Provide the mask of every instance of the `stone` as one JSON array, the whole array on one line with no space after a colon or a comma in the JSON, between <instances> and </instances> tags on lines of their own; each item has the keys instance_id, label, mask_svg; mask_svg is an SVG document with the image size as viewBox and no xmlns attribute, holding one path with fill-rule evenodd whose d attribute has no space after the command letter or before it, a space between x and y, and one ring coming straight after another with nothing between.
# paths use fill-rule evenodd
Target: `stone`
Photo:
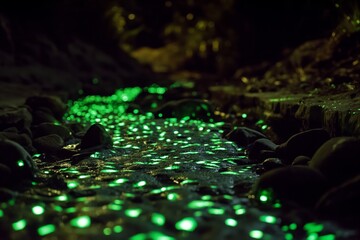
<instances>
[{"instance_id":1,"label":"stone","mask_svg":"<svg viewBox=\"0 0 360 240\"><path fill-rule=\"evenodd\" d=\"M81 141L80 146L81 149L93 148L98 147L103 148L107 148L111 147L113 143L112 140L111 136L109 134L103 126L99 124L94 124L87 130Z\"/></svg>"},{"instance_id":2,"label":"stone","mask_svg":"<svg viewBox=\"0 0 360 240\"><path fill-rule=\"evenodd\" d=\"M19 181L32 179L36 175L37 168L30 155L24 148L17 143L13 141L9 140L0 140L0 156L1 154L0 161L1 171L4 176L8 175L8 181L4 182L0 182L0 185L4 184L9 185L20 182Z\"/></svg>"},{"instance_id":3,"label":"stone","mask_svg":"<svg viewBox=\"0 0 360 240\"><path fill-rule=\"evenodd\" d=\"M316 152L309 163L310 167L318 170L324 174L331 182L335 184L339 184L344 181L359 174L360 164L360 139L353 137L336 137L332 138L322 145Z\"/></svg>"},{"instance_id":4,"label":"stone","mask_svg":"<svg viewBox=\"0 0 360 240\"><path fill-rule=\"evenodd\" d=\"M34 124L49 123L54 123L58 121L50 112L43 109L41 110L37 110L33 112L33 122Z\"/></svg>"},{"instance_id":5,"label":"stone","mask_svg":"<svg viewBox=\"0 0 360 240\"><path fill-rule=\"evenodd\" d=\"M311 159L312 158L310 158L306 156L297 156L292 163L293 166L299 165L308 166L308 164Z\"/></svg>"},{"instance_id":6,"label":"stone","mask_svg":"<svg viewBox=\"0 0 360 240\"><path fill-rule=\"evenodd\" d=\"M267 138L264 134L255 130L245 127L240 127L233 130L225 136L225 138L236 143L239 147L245 147L252 143L258 139L263 138Z\"/></svg>"},{"instance_id":7,"label":"stone","mask_svg":"<svg viewBox=\"0 0 360 240\"><path fill-rule=\"evenodd\" d=\"M27 134L21 134L13 132L0 132L0 136L3 138L13 141L19 144L24 147L28 147L32 145L32 142L30 138Z\"/></svg>"},{"instance_id":8,"label":"stone","mask_svg":"<svg viewBox=\"0 0 360 240\"><path fill-rule=\"evenodd\" d=\"M248 145L247 150L249 159L259 162L263 161L264 160L269 157L270 153L273 152L275 153L275 149L277 148L277 145L270 140L266 138L262 138L258 139L251 144Z\"/></svg>"},{"instance_id":9,"label":"stone","mask_svg":"<svg viewBox=\"0 0 360 240\"><path fill-rule=\"evenodd\" d=\"M208 101L204 100L196 99L181 99L183 100L171 101L166 103L157 109L153 112L155 117L162 118L174 118L181 119L186 118L200 120L207 122L211 122L214 118L213 109L211 105Z\"/></svg>"},{"instance_id":10,"label":"stone","mask_svg":"<svg viewBox=\"0 0 360 240\"><path fill-rule=\"evenodd\" d=\"M291 164L296 157L301 155L304 156L312 157L313 155L320 146L330 138L329 134L326 130L322 129L312 129L307 131L301 132L290 137L286 142L281 144L276 148L276 152L279 158L283 160L285 164Z\"/></svg>"},{"instance_id":11,"label":"stone","mask_svg":"<svg viewBox=\"0 0 360 240\"><path fill-rule=\"evenodd\" d=\"M30 106L33 111L38 109L41 108L46 108L50 110L55 118L59 120L61 120L62 117L66 111L67 108L65 103L63 103L61 99L59 97L53 96L31 96L33 97L29 97L26 101L26 105Z\"/></svg>"},{"instance_id":12,"label":"stone","mask_svg":"<svg viewBox=\"0 0 360 240\"><path fill-rule=\"evenodd\" d=\"M0 106L0 129L5 129L11 127L15 127L18 129L22 129L30 126L32 122L32 116L28 109L25 107L4 106L3 106Z\"/></svg>"},{"instance_id":13,"label":"stone","mask_svg":"<svg viewBox=\"0 0 360 240\"><path fill-rule=\"evenodd\" d=\"M11 175L12 173L10 168L4 164L1 164L0 162L0 187L9 185L10 182L8 181L11 179Z\"/></svg>"},{"instance_id":14,"label":"stone","mask_svg":"<svg viewBox=\"0 0 360 240\"><path fill-rule=\"evenodd\" d=\"M56 134L60 136L64 141L68 140L71 136L72 134L70 130L66 127L61 125L58 125L50 123L43 123L33 127L32 130L34 137L35 138L51 134Z\"/></svg>"},{"instance_id":15,"label":"stone","mask_svg":"<svg viewBox=\"0 0 360 240\"><path fill-rule=\"evenodd\" d=\"M279 200L283 203L298 204L304 206L314 206L315 204L328 187L326 179L320 172L309 167L301 166L288 166L286 167L278 168L267 172L260 176L260 177L254 185L252 191L254 198L263 202ZM271 193L272 196L267 196L265 200L260 198L265 193Z\"/></svg>"},{"instance_id":16,"label":"stone","mask_svg":"<svg viewBox=\"0 0 360 240\"><path fill-rule=\"evenodd\" d=\"M59 135L55 134L50 134L45 136L39 137L33 140L33 144L36 149L42 153L50 153L54 154L58 152L64 145L64 141Z\"/></svg>"},{"instance_id":17,"label":"stone","mask_svg":"<svg viewBox=\"0 0 360 240\"><path fill-rule=\"evenodd\" d=\"M278 168L283 167L284 165L280 159L278 158L269 158L265 159L262 163L263 168L267 171Z\"/></svg>"},{"instance_id":18,"label":"stone","mask_svg":"<svg viewBox=\"0 0 360 240\"><path fill-rule=\"evenodd\" d=\"M331 189L323 195L316 205L316 210L324 214L336 217L342 217L346 216L354 219L359 217L358 215L353 213L360 213L360 175L353 178L338 186Z\"/></svg>"}]
</instances>

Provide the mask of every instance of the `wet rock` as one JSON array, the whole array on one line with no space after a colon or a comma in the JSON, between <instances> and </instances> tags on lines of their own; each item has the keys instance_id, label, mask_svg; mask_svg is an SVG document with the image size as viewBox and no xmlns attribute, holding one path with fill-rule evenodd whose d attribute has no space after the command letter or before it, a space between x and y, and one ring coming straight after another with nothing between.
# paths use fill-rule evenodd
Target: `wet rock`
<instances>
[{"instance_id":1,"label":"wet rock","mask_svg":"<svg viewBox=\"0 0 360 240\"><path fill-rule=\"evenodd\" d=\"M43 110L37 110L33 112L33 122L34 124L49 123L54 123L58 121L49 111L45 109L41 109Z\"/></svg>"},{"instance_id":2,"label":"wet rock","mask_svg":"<svg viewBox=\"0 0 360 240\"><path fill-rule=\"evenodd\" d=\"M319 172L308 167L298 166L290 166L272 170L263 174L254 185L252 191L254 194L255 199L260 199L260 197L264 192L271 192L273 195L273 199L267 198L270 200L278 199L282 202L286 202L295 203L306 206L313 206L327 189L327 185L326 178Z\"/></svg>"},{"instance_id":3,"label":"wet rock","mask_svg":"<svg viewBox=\"0 0 360 240\"><path fill-rule=\"evenodd\" d=\"M318 202L315 208L320 212L328 215L337 216L345 216L354 218L359 216L353 213L360 213L360 175L353 178L339 186L333 188L324 194Z\"/></svg>"},{"instance_id":4,"label":"wet rock","mask_svg":"<svg viewBox=\"0 0 360 240\"><path fill-rule=\"evenodd\" d=\"M29 136L25 134L21 134L14 132L0 132L0 136L5 139L7 139L15 142L19 144L24 147L28 147L32 145L32 142Z\"/></svg>"},{"instance_id":5,"label":"wet rock","mask_svg":"<svg viewBox=\"0 0 360 240\"><path fill-rule=\"evenodd\" d=\"M326 130L322 129L312 129L307 131L301 132L290 137L286 142L281 144L276 148L276 152L279 158L283 160L285 164L291 164L296 157L301 155L304 156L312 157L313 155L320 146L330 138L329 134Z\"/></svg>"},{"instance_id":6,"label":"wet rock","mask_svg":"<svg viewBox=\"0 0 360 240\"><path fill-rule=\"evenodd\" d=\"M33 142L34 147L39 151L43 153L57 153L64 145L64 141L59 135L55 134L51 134L44 136L34 139Z\"/></svg>"},{"instance_id":7,"label":"wet rock","mask_svg":"<svg viewBox=\"0 0 360 240\"><path fill-rule=\"evenodd\" d=\"M260 138L262 139L258 139L247 147L248 155L249 159L260 162L264 160L269 157L271 157L272 153L276 154L275 153L275 149L277 148L277 145L270 140L266 138Z\"/></svg>"},{"instance_id":8,"label":"wet rock","mask_svg":"<svg viewBox=\"0 0 360 240\"><path fill-rule=\"evenodd\" d=\"M77 133L82 132L84 131L84 127L81 124L77 123L68 123L70 124L65 124L66 127L71 130L72 134L76 135Z\"/></svg>"},{"instance_id":9,"label":"wet rock","mask_svg":"<svg viewBox=\"0 0 360 240\"><path fill-rule=\"evenodd\" d=\"M7 166L3 164L0 164L0 186L5 186L9 185L10 182L9 181L12 173L10 168Z\"/></svg>"},{"instance_id":10,"label":"wet rock","mask_svg":"<svg viewBox=\"0 0 360 240\"><path fill-rule=\"evenodd\" d=\"M9 140L0 140L0 153L1 157L0 160L1 172L5 178L7 175L7 181L1 181L0 186L4 186L4 184L9 185L19 182L23 180L32 179L35 175L37 168L30 155L24 148L17 143L13 141Z\"/></svg>"},{"instance_id":11,"label":"wet rock","mask_svg":"<svg viewBox=\"0 0 360 240\"><path fill-rule=\"evenodd\" d=\"M3 129L11 127L15 127L18 129L22 129L28 127L30 127L32 121L32 117L31 114L27 108L23 107L4 106L0 106L0 129Z\"/></svg>"},{"instance_id":12,"label":"wet rock","mask_svg":"<svg viewBox=\"0 0 360 240\"><path fill-rule=\"evenodd\" d=\"M268 138L265 135L260 132L257 131L246 127L240 127L238 128L233 130L225 136L225 138L236 143L239 147L245 147L258 139L264 138Z\"/></svg>"},{"instance_id":13,"label":"wet rock","mask_svg":"<svg viewBox=\"0 0 360 240\"><path fill-rule=\"evenodd\" d=\"M56 134L58 135L65 141L69 139L71 135L71 132L67 127L50 123L43 123L33 127L33 133L35 138L51 134Z\"/></svg>"},{"instance_id":14,"label":"wet rock","mask_svg":"<svg viewBox=\"0 0 360 240\"><path fill-rule=\"evenodd\" d=\"M61 119L65 112L67 108L60 98L53 96L31 96L33 97L29 97L26 101L26 105L30 106L32 110L36 110L40 108L46 108L50 110L55 118L59 120L61 120Z\"/></svg>"},{"instance_id":15,"label":"wet rock","mask_svg":"<svg viewBox=\"0 0 360 240\"><path fill-rule=\"evenodd\" d=\"M155 117L164 118L174 118L181 119L185 118L194 119L200 120L208 122L212 121L214 118L213 109L209 102L205 100L193 99L181 99L183 100L171 101L167 102L156 110L154 112Z\"/></svg>"},{"instance_id":16,"label":"wet rock","mask_svg":"<svg viewBox=\"0 0 360 240\"><path fill-rule=\"evenodd\" d=\"M292 163L292 165L297 166L295 165L299 165L308 166L308 162L312 159L306 156L297 156Z\"/></svg>"},{"instance_id":17,"label":"wet rock","mask_svg":"<svg viewBox=\"0 0 360 240\"><path fill-rule=\"evenodd\" d=\"M283 167L284 165L280 159L278 158L269 158L265 159L262 163L263 168L267 171L278 168Z\"/></svg>"},{"instance_id":18,"label":"wet rock","mask_svg":"<svg viewBox=\"0 0 360 240\"><path fill-rule=\"evenodd\" d=\"M337 137L329 140L320 147L316 152L309 163L310 167L318 170L324 174L331 182L336 183L340 183L358 174L359 174L360 164L359 158L360 154L360 140L354 137Z\"/></svg>"},{"instance_id":19,"label":"wet rock","mask_svg":"<svg viewBox=\"0 0 360 240\"><path fill-rule=\"evenodd\" d=\"M97 148L95 147L103 148L107 148L111 147L113 143L112 140L111 136L109 134L102 125L98 124L94 124L87 130L81 141L80 146L81 149L92 148Z\"/></svg>"}]
</instances>

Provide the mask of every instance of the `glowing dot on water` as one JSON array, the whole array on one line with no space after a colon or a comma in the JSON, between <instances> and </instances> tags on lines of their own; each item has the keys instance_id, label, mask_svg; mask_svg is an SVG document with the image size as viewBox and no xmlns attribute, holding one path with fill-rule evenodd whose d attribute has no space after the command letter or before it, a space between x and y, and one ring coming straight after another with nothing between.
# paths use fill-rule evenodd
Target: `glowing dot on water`
<instances>
[{"instance_id":1,"label":"glowing dot on water","mask_svg":"<svg viewBox=\"0 0 360 240\"><path fill-rule=\"evenodd\" d=\"M116 233L119 233L123 231L123 227L119 225L117 225L113 227L113 231Z\"/></svg>"},{"instance_id":2,"label":"glowing dot on water","mask_svg":"<svg viewBox=\"0 0 360 240\"><path fill-rule=\"evenodd\" d=\"M244 112L241 116L243 117L241 118L245 118L243 119L247 118L247 114L245 113Z\"/></svg>"},{"instance_id":3,"label":"glowing dot on water","mask_svg":"<svg viewBox=\"0 0 360 240\"><path fill-rule=\"evenodd\" d=\"M259 217L260 221L265 222L271 224L276 223L277 220L276 217L268 215L264 215Z\"/></svg>"},{"instance_id":4,"label":"glowing dot on water","mask_svg":"<svg viewBox=\"0 0 360 240\"><path fill-rule=\"evenodd\" d=\"M230 218L229 218L225 220L225 224L228 226L234 227L237 226L238 223L237 220Z\"/></svg>"},{"instance_id":5,"label":"glowing dot on water","mask_svg":"<svg viewBox=\"0 0 360 240\"><path fill-rule=\"evenodd\" d=\"M16 222L13 223L12 226L15 231L19 231L24 229L26 227L27 223L28 222L24 219L20 220Z\"/></svg>"},{"instance_id":6,"label":"glowing dot on water","mask_svg":"<svg viewBox=\"0 0 360 240\"><path fill-rule=\"evenodd\" d=\"M296 230L297 228L297 224L296 223L292 223L289 225L289 229L292 230Z\"/></svg>"},{"instance_id":7,"label":"glowing dot on water","mask_svg":"<svg viewBox=\"0 0 360 240\"><path fill-rule=\"evenodd\" d=\"M45 211L45 209L41 206L34 206L32 209L33 214L38 215L40 215L44 213Z\"/></svg>"},{"instance_id":8,"label":"glowing dot on water","mask_svg":"<svg viewBox=\"0 0 360 240\"><path fill-rule=\"evenodd\" d=\"M264 235L262 231L258 230L253 230L249 232L249 236L255 239L261 239L263 236Z\"/></svg>"},{"instance_id":9,"label":"glowing dot on water","mask_svg":"<svg viewBox=\"0 0 360 240\"><path fill-rule=\"evenodd\" d=\"M18 159L17 164L19 167L23 167L25 164L23 160L19 160Z\"/></svg>"},{"instance_id":10,"label":"glowing dot on water","mask_svg":"<svg viewBox=\"0 0 360 240\"><path fill-rule=\"evenodd\" d=\"M103 230L103 234L107 236L111 235L111 231L112 233L111 229L107 227L108 228L104 228Z\"/></svg>"},{"instance_id":11,"label":"glowing dot on water","mask_svg":"<svg viewBox=\"0 0 360 240\"><path fill-rule=\"evenodd\" d=\"M285 236L285 240L293 240L294 237L293 236L291 233L286 233Z\"/></svg>"},{"instance_id":12,"label":"glowing dot on water","mask_svg":"<svg viewBox=\"0 0 360 240\"><path fill-rule=\"evenodd\" d=\"M236 215L242 215L246 213L246 210L243 208L239 208L241 209L237 209L235 212Z\"/></svg>"},{"instance_id":13,"label":"glowing dot on water","mask_svg":"<svg viewBox=\"0 0 360 240\"><path fill-rule=\"evenodd\" d=\"M115 179L115 183L121 184L127 182L128 180L129 179L121 178L116 180Z\"/></svg>"},{"instance_id":14,"label":"glowing dot on water","mask_svg":"<svg viewBox=\"0 0 360 240\"><path fill-rule=\"evenodd\" d=\"M0 218L4 216L4 214L3 210L0 209Z\"/></svg>"},{"instance_id":15,"label":"glowing dot on water","mask_svg":"<svg viewBox=\"0 0 360 240\"><path fill-rule=\"evenodd\" d=\"M164 225L166 220L164 216L161 214L157 213L153 213L151 219L151 221L155 224L159 226L163 226Z\"/></svg>"},{"instance_id":16,"label":"glowing dot on water","mask_svg":"<svg viewBox=\"0 0 360 240\"><path fill-rule=\"evenodd\" d=\"M141 181L135 184L134 183L134 187L142 187L146 185L146 181Z\"/></svg>"},{"instance_id":17,"label":"glowing dot on water","mask_svg":"<svg viewBox=\"0 0 360 240\"><path fill-rule=\"evenodd\" d=\"M307 240L317 240L318 238L318 234L316 233L312 233L308 235L306 239Z\"/></svg>"},{"instance_id":18,"label":"glowing dot on water","mask_svg":"<svg viewBox=\"0 0 360 240\"><path fill-rule=\"evenodd\" d=\"M214 204L214 203L210 201L195 200L191 202L188 205L188 207L192 209L196 209L208 207L212 207Z\"/></svg>"},{"instance_id":19,"label":"glowing dot on water","mask_svg":"<svg viewBox=\"0 0 360 240\"><path fill-rule=\"evenodd\" d=\"M67 201L68 199L69 198L65 195L62 195L55 197L56 200L61 201Z\"/></svg>"},{"instance_id":20,"label":"glowing dot on water","mask_svg":"<svg viewBox=\"0 0 360 240\"><path fill-rule=\"evenodd\" d=\"M55 225L51 224L47 224L49 225L45 225L39 228L38 227L38 231L37 229L39 235L42 236L44 236L52 233L55 232L56 228Z\"/></svg>"},{"instance_id":21,"label":"glowing dot on water","mask_svg":"<svg viewBox=\"0 0 360 240\"><path fill-rule=\"evenodd\" d=\"M188 218L184 218L176 223L175 226L175 227L177 230L190 231L190 232L195 230L197 226L197 223L195 219L191 217L186 217Z\"/></svg>"},{"instance_id":22,"label":"glowing dot on water","mask_svg":"<svg viewBox=\"0 0 360 240\"><path fill-rule=\"evenodd\" d=\"M305 229L308 233L312 233L321 232L323 229L324 228L322 224L318 224L313 222L311 222L304 225L304 231Z\"/></svg>"},{"instance_id":23,"label":"glowing dot on water","mask_svg":"<svg viewBox=\"0 0 360 240\"><path fill-rule=\"evenodd\" d=\"M261 196L260 197L260 201L265 202L268 200L268 197L263 195Z\"/></svg>"},{"instance_id":24,"label":"glowing dot on water","mask_svg":"<svg viewBox=\"0 0 360 240\"><path fill-rule=\"evenodd\" d=\"M211 208L209 210L208 208L208 212L211 214L216 215L223 215L225 212L225 210L220 208Z\"/></svg>"},{"instance_id":25,"label":"glowing dot on water","mask_svg":"<svg viewBox=\"0 0 360 240\"><path fill-rule=\"evenodd\" d=\"M80 216L76 218L75 218L70 221L70 225L71 225L75 227L82 228L86 228L90 226L91 224L91 218L88 216Z\"/></svg>"},{"instance_id":26,"label":"glowing dot on water","mask_svg":"<svg viewBox=\"0 0 360 240\"><path fill-rule=\"evenodd\" d=\"M336 235L330 234L326 235L320 236L316 239L319 240L335 240L336 239L335 236Z\"/></svg>"},{"instance_id":27,"label":"glowing dot on water","mask_svg":"<svg viewBox=\"0 0 360 240\"><path fill-rule=\"evenodd\" d=\"M67 186L69 189L73 189L77 187L79 184L78 182L69 182L68 181Z\"/></svg>"},{"instance_id":28,"label":"glowing dot on water","mask_svg":"<svg viewBox=\"0 0 360 240\"><path fill-rule=\"evenodd\" d=\"M136 218L142 213L142 209L137 208L135 209L129 209L125 210L125 215L132 218Z\"/></svg>"},{"instance_id":29,"label":"glowing dot on water","mask_svg":"<svg viewBox=\"0 0 360 240\"><path fill-rule=\"evenodd\" d=\"M180 198L180 196L176 193L170 193L167 195L167 199L171 201L174 201Z\"/></svg>"}]
</instances>

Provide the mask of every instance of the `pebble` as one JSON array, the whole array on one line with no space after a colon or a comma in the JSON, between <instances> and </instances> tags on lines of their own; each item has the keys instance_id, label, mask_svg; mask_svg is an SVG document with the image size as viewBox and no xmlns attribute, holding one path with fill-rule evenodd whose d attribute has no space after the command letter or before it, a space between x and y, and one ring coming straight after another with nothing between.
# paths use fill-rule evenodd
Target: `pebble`
<instances>
[{"instance_id":1,"label":"pebble","mask_svg":"<svg viewBox=\"0 0 360 240\"><path fill-rule=\"evenodd\" d=\"M359 174L360 164L359 158L360 154L360 140L354 137L336 137L329 140L320 147L309 162L309 166L320 171L334 184L338 184L346 180Z\"/></svg>"},{"instance_id":2,"label":"pebble","mask_svg":"<svg viewBox=\"0 0 360 240\"><path fill-rule=\"evenodd\" d=\"M25 104L31 107L32 110L36 110L40 108L45 108L49 109L52 113L52 114L56 119L61 120L62 117L66 111L67 108L65 103L63 103L61 99L59 97L53 96L34 96L27 98L27 99Z\"/></svg>"},{"instance_id":3,"label":"pebble","mask_svg":"<svg viewBox=\"0 0 360 240\"><path fill-rule=\"evenodd\" d=\"M1 106L0 109L0 129L3 129L11 127L16 127L17 129L21 129L25 128L30 127L32 120L32 116L28 109L25 107L2 106Z\"/></svg>"},{"instance_id":4,"label":"pebble","mask_svg":"<svg viewBox=\"0 0 360 240\"><path fill-rule=\"evenodd\" d=\"M42 153L49 153L54 154L58 152L64 145L64 141L59 135L55 134L50 134L45 136L39 137L33 140L33 144L36 149Z\"/></svg>"},{"instance_id":5,"label":"pebble","mask_svg":"<svg viewBox=\"0 0 360 240\"><path fill-rule=\"evenodd\" d=\"M253 144L248 145L247 150L249 159L259 162L261 162L265 160L267 158L271 156L271 152L275 154L275 150L277 147L277 145L270 140L266 138L260 138L262 139L258 139L252 143Z\"/></svg>"},{"instance_id":6,"label":"pebble","mask_svg":"<svg viewBox=\"0 0 360 240\"><path fill-rule=\"evenodd\" d=\"M1 174L3 177L8 176L7 179L8 181L3 182L1 181L0 185L4 187L4 184L9 185L20 182L20 181L25 180L32 179L35 175L37 168L30 155L24 148L14 141L1 139L0 142L0 153L2 157L0 158Z\"/></svg>"},{"instance_id":7,"label":"pebble","mask_svg":"<svg viewBox=\"0 0 360 240\"><path fill-rule=\"evenodd\" d=\"M72 135L70 130L66 127L61 125L58 125L50 123L43 123L33 127L32 130L33 134L35 138L51 134L56 134L60 136L64 141L68 140L71 136Z\"/></svg>"},{"instance_id":8,"label":"pebble","mask_svg":"<svg viewBox=\"0 0 360 240\"><path fill-rule=\"evenodd\" d=\"M245 147L257 140L263 138L267 138L264 134L255 130L245 127L240 127L233 130L225 136L225 138L236 143L239 147Z\"/></svg>"},{"instance_id":9,"label":"pebble","mask_svg":"<svg viewBox=\"0 0 360 240\"><path fill-rule=\"evenodd\" d=\"M311 158L318 148L325 142L330 138L329 134L326 130L322 129L312 129L307 131L301 132L290 137L286 142L281 144L277 147L276 152L279 158L283 160L285 164L291 164L296 157L301 155L303 156L307 156Z\"/></svg>"},{"instance_id":10,"label":"pebble","mask_svg":"<svg viewBox=\"0 0 360 240\"><path fill-rule=\"evenodd\" d=\"M254 185L252 192L255 196L255 199L259 200L263 191L268 191L272 192L272 199L267 199L273 202L276 198L282 202L287 202L294 203L305 206L313 206L327 189L327 185L326 178L319 172L306 166L288 166L286 167L278 168L267 172L260 176L260 177Z\"/></svg>"},{"instance_id":11,"label":"pebble","mask_svg":"<svg viewBox=\"0 0 360 240\"><path fill-rule=\"evenodd\" d=\"M33 124L50 123L54 123L58 121L48 110L44 109L40 110L35 110L33 113Z\"/></svg>"},{"instance_id":12,"label":"pebble","mask_svg":"<svg viewBox=\"0 0 360 240\"><path fill-rule=\"evenodd\" d=\"M332 215L337 217L342 216L340 217L346 216L354 219L359 217L358 215L353 213L360 213L360 175L355 177L344 183L339 186L333 188L324 194L321 198L316 205L317 211L324 213L328 215Z\"/></svg>"},{"instance_id":13,"label":"pebble","mask_svg":"<svg viewBox=\"0 0 360 240\"><path fill-rule=\"evenodd\" d=\"M311 159L312 158L310 158L306 156L297 156L292 163L293 166L299 165L308 166L308 164Z\"/></svg>"},{"instance_id":14,"label":"pebble","mask_svg":"<svg viewBox=\"0 0 360 240\"><path fill-rule=\"evenodd\" d=\"M262 163L263 168L267 171L278 168L283 167L284 165L280 159L278 158L269 158L265 159Z\"/></svg>"},{"instance_id":15,"label":"pebble","mask_svg":"<svg viewBox=\"0 0 360 240\"><path fill-rule=\"evenodd\" d=\"M113 143L112 140L111 136L109 134L103 126L99 124L94 124L87 130L81 141L80 146L81 149L92 148L96 147L107 148L111 147Z\"/></svg>"}]
</instances>

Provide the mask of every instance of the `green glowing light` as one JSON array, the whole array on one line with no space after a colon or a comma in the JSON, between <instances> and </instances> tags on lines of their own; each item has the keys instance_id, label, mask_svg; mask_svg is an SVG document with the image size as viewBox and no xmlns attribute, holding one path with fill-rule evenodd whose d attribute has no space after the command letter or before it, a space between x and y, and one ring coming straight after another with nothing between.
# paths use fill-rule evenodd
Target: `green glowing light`
<instances>
[{"instance_id":1,"label":"green glowing light","mask_svg":"<svg viewBox=\"0 0 360 240\"><path fill-rule=\"evenodd\" d=\"M246 210L243 208L239 208L241 209L237 209L235 212L236 215L242 215L246 213Z\"/></svg>"},{"instance_id":2,"label":"green glowing light","mask_svg":"<svg viewBox=\"0 0 360 240\"><path fill-rule=\"evenodd\" d=\"M162 226L164 225L166 220L164 216L161 214L157 213L153 213L151 219L151 220L155 225Z\"/></svg>"},{"instance_id":3,"label":"green glowing light","mask_svg":"<svg viewBox=\"0 0 360 240\"><path fill-rule=\"evenodd\" d=\"M272 224L276 223L277 219L273 216L269 215L264 215L259 217L260 221L267 223Z\"/></svg>"},{"instance_id":4,"label":"green glowing light","mask_svg":"<svg viewBox=\"0 0 360 240\"><path fill-rule=\"evenodd\" d=\"M225 212L225 210L220 208L211 208L209 210L208 208L208 212L211 214L216 215L223 215Z\"/></svg>"},{"instance_id":5,"label":"green glowing light","mask_svg":"<svg viewBox=\"0 0 360 240\"><path fill-rule=\"evenodd\" d=\"M326 235L320 236L316 239L319 240L335 240L336 239L335 235L331 234Z\"/></svg>"},{"instance_id":6,"label":"green glowing light","mask_svg":"<svg viewBox=\"0 0 360 240\"><path fill-rule=\"evenodd\" d=\"M176 223L175 226L175 227L177 230L188 231L190 232L195 230L197 226L197 223L195 219L191 217L186 217L188 218L184 218Z\"/></svg>"},{"instance_id":7,"label":"green glowing light","mask_svg":"<svg viewBox=\"0 0 360 240\"><path fill-rule=\"evenodd\" d=\"M103 229L103 234L107 236L111 235L112 231L111 228L107 228L109 227Z\"/></svg>"},{"instance_id":8,"label":"green glowing light","mask_svg":"<svg viewBox=\"0 0 360 240\"><path fill-rule=\"evenodd\" d=\"M122 178L115 180L115 183L120 184L124 183L128 181L129 180L125 178Z\"/></svg>"},{"instance_id":9,"label":"green glowing light","mask_svg":"<svg viewBox=\"0 0 360 240\"><path fill-rule=\"evenodd\" d=\"M190 202L188 205L189 208L194 209L204 208L208 207L212 207L214 204L213 202L209 201L193 200L195 201Z\"/></svg>"},{"instance_id":10,"label":"green glowing light","mask_svg":"<svg viewBox=\"0 0 360 240\"><path fill-rule=\"evenodd\" d=\"M249 236L252 238L257 239L261 239L263 236L264 235L262 231L258 230L253 230L249 232Z\"/></svg>"},{"instance_id":11,"label":"green glowing light","mask_svg":"<svg viewBox=\"0 0 360 240\"><path fill-rule=\"evenodd\" d=\"M304 225L304 230L305 230L309 233L314 233L321 232L323 229L324 228L322 224L318 224L313 222L311 222Z\"/></svg>"},{"instance_id":12,"label":"green glowing light","mask_svg":"<svg viewBox=\"0 0 360 240\"><path fill-rule=\"evenodd\" d=\"M0 218L4 216L4 214L3 210L0 209Z\"/></svg>"},{"instance_id":13,"label":"green glowing light","mask_svg":"<svg viewBox=\"0 0 360 240\"><path fill-rule=\"evenodd\" d=\"M138 208L134 209L129 209L125 210L125 215L132 218L136 218L142 213L142 209Z\"/></svg>"},{"instance_id":14,"label":"green glowing light","mask_svg":"<svg viewBox=\"0 0 360 240\"><path fill-rule=\"evenodd\" d=\"M32 209L33 214L38 215L40 215L44 213L45 211L45 209L41 206L34 206Z\"/></svg>"},{"instance_id":15,"label":"green glowing light","mask_svg":"<svg viewBox=\"0 0 360 240\"><path fill-rule=\"evenodd\" d=\"M285 236L285 240L293 240L294 238L292 234L290 233L286 233Z\"/></svg>"},{"instance_id":16,"label":"green glowing light","mask_svg":"<svg viewBox=\"0 0 360 240\"><path fill-rule=\"evenodd\" d=\"M55 197L56 200L61 201L67 201L68 199L69 198L65 195L62 195Z\"/></svg>"},{"instance_id":17,"label":"green glowing light","mask_svg":"<svg viewBox=\"0 0 360 240\"><path fill-rule=\"evenodd\" d=\"M316 233L312 233L308 235L306 239L307 240L317 240L318 238L318 234Z\"/></svg>"},{"instance_id":18,"label":"green glowing light","mask_svg":"<svg viewBox=\"0 0 360 240\"><path fill-rule=\"evenodd\" d=\"M230 218L229 218L225 220L225 224L228 226L234 227L237 226L238 223L237 220Z\"/></svg>"},{"instance_id":19,"label":"green glowing light","mask_svg":"<svg viewBox=\"0 0 360 240\"><path fill-rule=\"evenodd\" d=\"M176 193L170 193L167 195L167 199L171 201L175 201L179 199L180 197L180 195Z\"/></svg>"},{"instance_id":20,"label":"green glowing light","mask_svg":"<svg viewBox=\"0 0 360 240\"><path fill-rule=\"evenodd\" d=\"M20 220L16 222L15 221L12 225L12 227L15 231L19 231L22 230L26 227L27 223L28 222L24 219Z\"/></svg>"},{"instance_id":21,"label":"green glowing light","mask_svg":"<svg viewBox=\"0 0 360 240\"><path fill-rule=\"evenodd\" d=\"M264 195L263 195L261 196L260 197L260 201L264 202L268 201L268 197Z\"/></svg>"},{"instance_id":22,"label":"green glowing light","mask_svg":"<svg viewBox=\"0 0 360 240\"><path fill-rule=\"evenodd\" d=\"M23 160L19 160L18 159L17 164L19 167L23 167L25 164Z\"/></svg>"},{"instance_id":23,"label":"green glowing light","mask_svg":"<svg viewBox=\"0 0 360 240\"><path fill-rule=\"evenodd\" d=\"M134 187L142 187L146 185L146 181L141 181L135 184L134 183Z\"/></svg>"},{"instance_id":24,"label":"green glowing light","mask_svg":"<svg viewBox=\"0 0 360 240\"><path fill-rule=\"evenodd\" d=\"M55 232L56 228L55 225L51 224L47 224L49 225L45 225L39 228L38 227L38 231L37 229L39 235L42 236L44 236L52 233Z\"/></svg>"},{"instance_id":25,"label":"green glowing light","mask_svg":"<svg viewBox=\"0 0 360 240\"><path fill-rule=\"evenodd\" d=\"M108 208L114 211L118 211L122 209L122 206L117 204L110 204L109 203Z\"/></svg>"},{"instance_id":26,"label":"green glowing light","mask_svg":"<svg viewBox=\"0 0 360 240\"><path fill-rule=\"evenodd\" d=\"M166 235L160 232L156 231L151 231L153 232L145 233L140 233L135 235L128 239L133 240L175 240L175 238Z\"/></svg>"},{"instance_id":27,"label":"green glowing light","mask_svg":"<svg viewBox=\"0 0 360 240\"><path fill-rule=\"evenodd\" d=\"M91 224L91 218L88 216L80 216L75 218L70 221L70 225L74 226L72 227L82 228L86 228L90 226Z\"/></svg>"},{"instance_id":28,"label":"green glowing light","mask_svg":"<svg viewBox=\"0 0 360 240\"><path fill-rule=\"evenodd\" d=\"M119 225L117 225L113 227L113 231L116 233L119 233L123 231L123 227Z\"/></svg>"},{"instance_id":29,"label":"green glowing light","mask_svg":"<svg viewBox=\"0 0 360 240\"><path fill-rule=\"evenodd\" d=\"M294 231L295 230L297 229L297 224L296 223L292 223L289 225L289 229Z\"/></svg>"},{"instance_id":30,"label":"green glowing light","mask_svg":"<svg viewBox=\"0 0 360 240\"><path fill-rule=\"evenodd\" d=\"M79 183L77 182L69 182L68 181L67 186L69 189L73 189L77 187L78 187Z\"/></svg>"},{"instance_id":31,"label":"green glowing light","mask_svg":"<svg viewBox=\"0 0 360 240\"><path fill-rule=\"evenodd\" d=\"M241 118L245 118L243 119L247 118L248 115L245 113L244 112L241 116L243 117Z\"/></svg>"}]
</instances>

